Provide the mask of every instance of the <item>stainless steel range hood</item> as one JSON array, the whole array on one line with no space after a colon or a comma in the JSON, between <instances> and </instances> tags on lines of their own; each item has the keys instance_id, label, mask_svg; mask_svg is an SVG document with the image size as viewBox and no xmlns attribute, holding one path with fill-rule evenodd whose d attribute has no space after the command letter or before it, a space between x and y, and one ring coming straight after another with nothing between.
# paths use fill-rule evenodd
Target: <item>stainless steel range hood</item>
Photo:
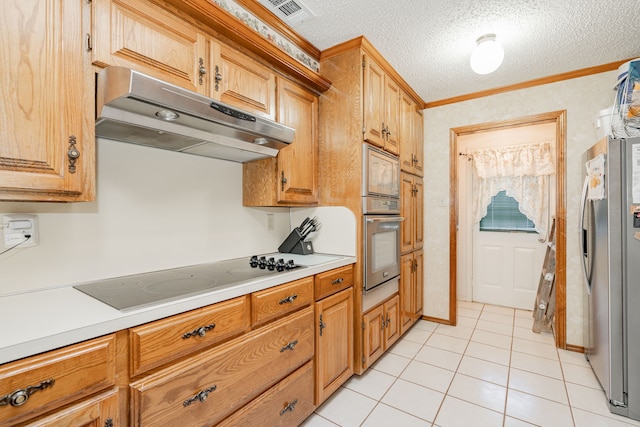
<instances>
[{"instance_id":1,"label":"stainless steel range hood","mask_svg":"<svg viewBox=\"0 0 640 427\"><path fill-rule=\"evenodd\" d=\"M269 119L247 113L196 93L124 67L111 66L100 71L97 82L96 107L96 136L104 138L157 148L240 162L246 162L268 157L275 157L280 149L293 142L295 130Z\"/></svg>"}]
</instances>

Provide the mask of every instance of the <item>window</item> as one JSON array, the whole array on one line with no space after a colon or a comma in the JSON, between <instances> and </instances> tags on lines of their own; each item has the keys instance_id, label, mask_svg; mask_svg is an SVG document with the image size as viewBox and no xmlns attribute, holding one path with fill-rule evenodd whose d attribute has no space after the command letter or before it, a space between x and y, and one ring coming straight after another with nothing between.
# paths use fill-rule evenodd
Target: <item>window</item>
<instances>
[{"instance_id":1,"label":"window","mask_svg":"<svg viewBox=\"0 0 640 427\"><path fill-rule=\"evenodd\" d=\"M533 222L528 219L525 215L520 212L518 202L513 198L506 195L506 191L500 191L497 195L493 196L487 210L487 215L480 220L480 231L508 231L535 232L535 226Z\"/></svg>"}]
</instances>

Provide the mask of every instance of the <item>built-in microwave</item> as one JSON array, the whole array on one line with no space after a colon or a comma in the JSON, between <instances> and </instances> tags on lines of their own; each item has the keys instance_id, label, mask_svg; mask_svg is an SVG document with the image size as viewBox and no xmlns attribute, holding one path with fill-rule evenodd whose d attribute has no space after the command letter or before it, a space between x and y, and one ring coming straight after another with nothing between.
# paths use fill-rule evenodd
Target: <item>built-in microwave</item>
<instances>
[{"instance_id":1,"label":"built-in microwave","mask_svg":"<svg viewBox=\"0 0 640 427\"><path fill-rule=\"evenodd\" d=\"M400 168L398 158L374 147L365 143L363 146L363 173L362 186L363 208L364 214L392 214L399 213L400 209L399 205L400 185Z\"/></svg>"}]
</instances>

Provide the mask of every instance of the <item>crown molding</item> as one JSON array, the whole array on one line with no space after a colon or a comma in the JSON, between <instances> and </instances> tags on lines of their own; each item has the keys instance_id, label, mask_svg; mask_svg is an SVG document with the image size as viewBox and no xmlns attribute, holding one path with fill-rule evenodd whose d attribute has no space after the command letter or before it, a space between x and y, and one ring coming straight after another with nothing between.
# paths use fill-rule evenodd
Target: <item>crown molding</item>
<instances>
[{"instance_id":1,"label":"crown molding","mask_svg":"<svg viewBox=\"0 0 640 427\"><path fill-rule=\"evenodd\" d=\"M462 95L435 101L425 102L424 107L425 109L437 107L466 101L507 92L558 82L600 73L615 70L621 65L633 59L631 58L596 66L558 74L515 84Z\"/></svg>"}]
</instances>

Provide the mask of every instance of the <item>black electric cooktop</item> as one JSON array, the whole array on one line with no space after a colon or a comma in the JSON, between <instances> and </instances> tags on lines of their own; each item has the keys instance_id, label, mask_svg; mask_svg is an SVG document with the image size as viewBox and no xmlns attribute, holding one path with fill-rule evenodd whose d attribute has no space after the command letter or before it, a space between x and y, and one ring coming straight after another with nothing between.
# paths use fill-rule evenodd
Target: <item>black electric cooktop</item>
<instances>
[{"instance_id":1,"label":"black electric cooktop","mask_svg":"<svg viewBox=\"0 0 640 427\"><path fill-rule=\"evenodd\" d=\"M149 306L161 302L167 302L189 296L205 293L213 290L247 282L258 278L282 274L292 269L305 267L297 265L284 254L282 259L266 257L241 258L139 274L91 282L73 286L84 293L123 312Z\"/></svg>"}]
</instances>

